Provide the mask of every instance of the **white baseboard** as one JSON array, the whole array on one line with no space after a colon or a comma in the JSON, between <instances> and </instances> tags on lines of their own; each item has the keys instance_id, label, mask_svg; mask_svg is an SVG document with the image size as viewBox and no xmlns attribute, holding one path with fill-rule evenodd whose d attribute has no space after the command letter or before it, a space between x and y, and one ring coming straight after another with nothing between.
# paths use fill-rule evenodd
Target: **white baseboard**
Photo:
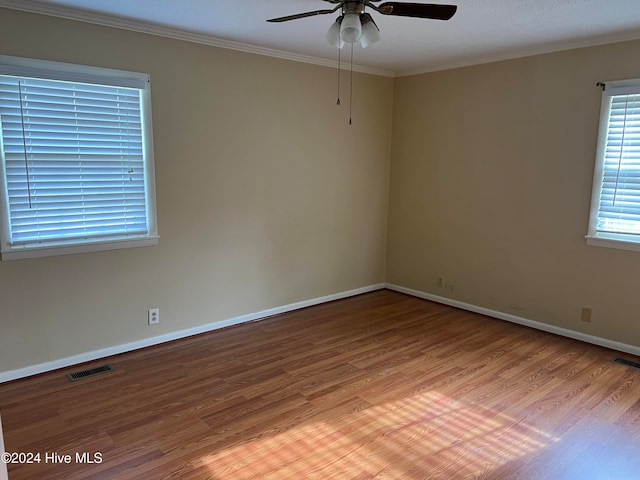
<instances>
[{"instance_id":1,"label":"white baseboard","mask_svg":"<svg viewBox=\"0 0 640 480\"><path fill-rule=\"evenodd\" d=\"M586 334L497 311L389 283L385 284L381 283L339 293L307 300L223 320L129 343L106 348L5 372L0 372L0 383L18 379L135 350L247 322L311 306L378 290L385 288L420 298L466 310L578 340L634 355L640 356L640 347ZM1 468L0 464L0 480L2 480Z\"/></svg>"},{"instance_id":2,"label":"white baseboard","mask_svg":"<svg viewBox=\"0 0 640 480\"><path fill-rule=\"evenodd\" d=\"M386 283L385 288L402 293L469 311L518 324L592 344L635 355L640 357L640 347L619 342L543 323L494 310L427 293L393 284Z\"/></svg>"},{"instance_id":3,"label":"white baseboard","mask_svg":"<svg viewBox=\"0 0 640 480\"><path fill-rule=\"evenodd\" d=\"M124 344L97 350L5 372L0 372L0 383L18 379L62 368L103 358L167 342L255 320L311 306L378 290L385 288L385 284L381 283L356 289L294 303L236 317L162 335Z\"/></svg>"}]
</instances>

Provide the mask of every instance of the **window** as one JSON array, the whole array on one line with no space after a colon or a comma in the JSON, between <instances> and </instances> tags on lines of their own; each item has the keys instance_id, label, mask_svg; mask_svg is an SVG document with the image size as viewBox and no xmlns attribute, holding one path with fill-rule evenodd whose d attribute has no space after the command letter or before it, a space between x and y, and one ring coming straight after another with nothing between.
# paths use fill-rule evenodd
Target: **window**
<instances>
[{"instance_id":1,"label":"window","mask_svg":"<svg viewBox=\"0 0 640 480\"><path fill-rule=\"evenodd\" d=\"M596 159L589 226L587 237L587 244L634 250L640 250L640 79L605 83L602 98L600 126Z\"/></svg>"},{"instance_id":2,"label":"window","mask_svg":"<svg viewBox=\"0 0 640 480\"><path fill-rule=\"evenodd\" d=\"M158 244L155 208L155 187L152 144L149 76L143 74L29 59L0 56L0 250L3 260L151 245Z\"/></svg>"}]
</instances>

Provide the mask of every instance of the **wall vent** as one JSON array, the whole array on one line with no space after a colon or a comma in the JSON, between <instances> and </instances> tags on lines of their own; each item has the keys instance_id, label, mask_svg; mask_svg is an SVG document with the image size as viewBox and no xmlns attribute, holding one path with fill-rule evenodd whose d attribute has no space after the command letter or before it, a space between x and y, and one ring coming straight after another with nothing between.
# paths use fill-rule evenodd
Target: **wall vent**
<instances>
[{"instance_id":1,"label":"wall vent","mask_svg":"<svg viewBox=\"0 0 640 480\"><path fill-rule=\"evenodd\" d=\"M640 369L640 363L634 362L626 359L620 358L615 358L613 361L620 364L634 368L639 369Z\"/></svg>"},{"instance_id":2,"label":"wall vent","mask_svg":"<svg viewBox=\"0 0 640 480\"><path fill-rule=\"evenodd\" d=\"M114 370L114 368L109 364L89 369L68 374L66 375L70 381L75 381L92 376L98 375L104 373L106 373Z\"/></svg>"}]
</instances>

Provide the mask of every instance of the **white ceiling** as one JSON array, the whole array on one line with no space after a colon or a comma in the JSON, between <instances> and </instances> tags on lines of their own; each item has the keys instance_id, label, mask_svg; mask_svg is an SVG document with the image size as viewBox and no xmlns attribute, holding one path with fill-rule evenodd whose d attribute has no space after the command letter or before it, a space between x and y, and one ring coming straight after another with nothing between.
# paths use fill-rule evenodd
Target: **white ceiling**
<instances>
[{"instance_id":1,"label":"white ceiling","mask_svg":"<svg viewBox=\"0 0 640 480\"><path fill-rule=\"evenodd\" d=\"M437 1L431 2L458 4L458 11L450 21L443 21L387 16L371 11L381 31L382 40L366 49L356 46L353 59L359 69L392 76L431 71L583 46L640 38L640 0L467 0ZM227 47L323 64L335 63L338 51L325 43L325 33L338 14L316 16L283 23L267 23L265 19L319 9L332 8L332 4L319 0L0 0L0 6L32 11L183 38Z\"/></svg>"}]
</instances>

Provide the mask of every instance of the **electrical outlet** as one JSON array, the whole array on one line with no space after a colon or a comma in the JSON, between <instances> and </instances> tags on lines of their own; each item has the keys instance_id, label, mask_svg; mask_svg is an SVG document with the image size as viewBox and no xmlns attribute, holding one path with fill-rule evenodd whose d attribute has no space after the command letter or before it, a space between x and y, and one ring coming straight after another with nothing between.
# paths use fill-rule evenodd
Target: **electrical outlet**
<instances>
[{"instance_id":1,"label":"electrical outlet","mask_svg":"<svg viewBox=\"0 0 640 480\"><path fill-rule=\"evenodd\" d=\"M437 287L440 288L453 292L454 288L454 285L450 281L446 279L442 276L438 276L437 279Z\"/></svg>"},{"instance_id":2,"label":"electrical outlet","mask_svg":"<svg viewBox=\"0 0 640 480\"><path fill-rule=\"evenodd\" d=\"M591 322L591 319L592 309L587 307L583 307L581 313L581 321L589 323Z\"/></svg>"},{"instance_id":3,"label":"electrical outlet","mask_svg":"<svg viewBox=\"0 0 640 480\"><path fill-rule=\"evenodd\" d=\"M159 308L152 308L148 310L148 324L151 325L159 324L160 322L159 312Z\"/></svg>"}]
</instances>

